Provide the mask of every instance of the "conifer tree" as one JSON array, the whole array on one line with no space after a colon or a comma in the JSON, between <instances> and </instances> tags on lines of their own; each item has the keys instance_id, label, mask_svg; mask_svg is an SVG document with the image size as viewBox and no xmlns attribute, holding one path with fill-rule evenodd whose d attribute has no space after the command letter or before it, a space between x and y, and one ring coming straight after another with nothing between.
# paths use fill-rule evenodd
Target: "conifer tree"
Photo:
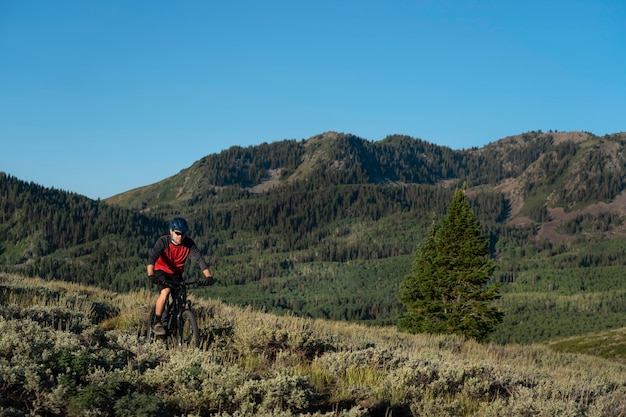
<instances>
[{"instance_id":1,"label":"conifer tree","mask_svg":"<svg viewBox=\"0 0 626 417\"><path fill-rule=\"evenodd\" d=\"M399 329L413 333L430 333L461 334L483 342L502 320L503 314L489 303L499 297L499 284L488 285L495 269L495 262L489 258L489 240L481 234L481 227L464 194L465 187L462 189L457 189L439 226L433 221L426 240L418 249L411 273L405 276L400 288L400 301L406 306L406 312L400 314L398 324Z\"/></svg>"}]
</instances>

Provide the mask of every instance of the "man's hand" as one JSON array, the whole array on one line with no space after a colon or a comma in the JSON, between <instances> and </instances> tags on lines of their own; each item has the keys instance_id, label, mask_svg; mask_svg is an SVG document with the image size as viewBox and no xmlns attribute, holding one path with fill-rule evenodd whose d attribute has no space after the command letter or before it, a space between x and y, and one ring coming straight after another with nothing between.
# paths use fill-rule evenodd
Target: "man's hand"
<instances>
[{"instance_id":1,"label":"man's hand","mask_svg":"<svg viewBox=\"0 0 626 417\"><path fill-rule=\"evenodd\" d=\"M151 275L148 277L153 284L158 284L162 281L159 279L154 275Z\"/></svg>"},{"instance_id":2,"label":"man's hand","mask_svg":"<svg viewBox=\"0 0 626 417\"><path fill-rule=\"evenodd\" d=\"M207 277L206 276L205 283L204 281L203 285L209 286L214 284L215 282L214 278L211 276Z\"/></svg>"}]
</instances>

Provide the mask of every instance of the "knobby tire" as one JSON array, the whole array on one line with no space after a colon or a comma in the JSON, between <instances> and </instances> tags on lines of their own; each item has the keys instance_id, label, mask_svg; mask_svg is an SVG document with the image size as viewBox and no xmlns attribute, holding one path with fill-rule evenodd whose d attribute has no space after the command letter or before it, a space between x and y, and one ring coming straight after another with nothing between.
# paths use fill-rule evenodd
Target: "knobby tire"
<instances>
[{"instance_id":1,"label":"knobby tire","mask_svg":"<svg viewBox=\"0 0 626 417\"><path fill-rule=\"evenodd\" d=\"M193 312L189 310L184 310L182 313L182 346L186 346L198 348L200 344L199 335L199 331L196 318Z\"/></svg>"},{"instance_id":2,"label":"knobby tire","mask_svg":"<svg viewBox=\"0 0 626 417\"><path fill-rule=\"evenodd\" d=\"M155 311L156 307L152 306L149 317L147 325L147 341L150 343L154 342L156 338L156 336L153 331L152 327L155 322L155 318L156 314Z\"/></svg>"}]
</instances>

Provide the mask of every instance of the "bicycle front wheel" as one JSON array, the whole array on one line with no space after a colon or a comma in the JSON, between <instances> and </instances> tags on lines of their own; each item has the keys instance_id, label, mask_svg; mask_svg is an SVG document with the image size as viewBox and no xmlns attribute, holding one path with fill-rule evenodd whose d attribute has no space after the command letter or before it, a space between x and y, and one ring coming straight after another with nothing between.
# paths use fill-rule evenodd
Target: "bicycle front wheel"
<instances>
[{"instance_id":1,"label":"bicycle front wheel","mask_svg":"<svg viewBox=\"0 0 626 417\"><path fill-rule=\"evenodd\" d=\"M199 331L196 318L194 314L191 310L186 310L182 312L182 320L180 332L179 336L180 340L179 341L181 346L195 347L195 348L199 347L200 343L199 336Z\"/></svg>"}]
</instances>

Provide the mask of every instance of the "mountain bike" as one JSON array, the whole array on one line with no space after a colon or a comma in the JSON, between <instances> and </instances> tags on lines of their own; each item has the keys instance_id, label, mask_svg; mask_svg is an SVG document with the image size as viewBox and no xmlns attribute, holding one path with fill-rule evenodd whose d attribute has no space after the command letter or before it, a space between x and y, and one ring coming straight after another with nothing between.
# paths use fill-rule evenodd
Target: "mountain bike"
<instances>
[{"instance_id":1,"label":"mountain bike","mask_svg":"<svg viewBox=\"0 0 626 417\"><path fill-rule=\"evenodd\" d=\"M168 346L189 347L199 347L199 332L196 317L192 309L192 302L187 299L187 287L194 285L201 286L207 285L203 281L177 282L165 281L165 285L170 288L170 294L167 299L163 313L161 318L161 322L167 333L163 336L157 336L152 329L156 319L155 306L152 306L149 318L147 336L149 342L153 342L158 339L164 339L168 344Z\"/></svg>"}]
</instances>

